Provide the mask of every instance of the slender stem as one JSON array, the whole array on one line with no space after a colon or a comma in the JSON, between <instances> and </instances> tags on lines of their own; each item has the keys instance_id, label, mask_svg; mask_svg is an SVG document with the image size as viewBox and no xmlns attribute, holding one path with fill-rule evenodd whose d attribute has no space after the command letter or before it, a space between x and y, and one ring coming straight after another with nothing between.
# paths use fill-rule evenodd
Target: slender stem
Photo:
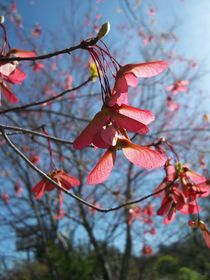
<instances>
[{"instance_id":1,"label":"slender stem","mask_svg":"<svg viewBox=\"0 0 210 280\"><path fill-rule=\"evenodd\" d=\"M53 156L52 144L50 138L47 138L48 143L48 147L50 158L50 163L51 169L56 169L56 166ZM42 127L44 134L48 136L49 135L47 131L44 126Z\"/></svg>"},{"instance_id":2,"label":"slender stem","mask_svg":"<svg viewBox=\"0 0 210 280\"><path fill-rule=\"evenodd\" d=\"M75 46L58 51L49 53L44 55L41 55L33 57L2 57L0 58L0 62L4 62L21 61L30 61L43 60L63 54L70 54L72 51L80 49L84 50L88 50L89 47L94 45L96 44L98 40L97 38L93 38L93 39L83 41L79 44Z\"/></svg>"},{"instance_id":3,"label":"slender stem","mask_svg":"<svg viewBox=\"0 0 210 280\"><path fill-rule=\"evenodd\" d=\"M8 113L9 112L20 111L27 108L44 104L51 102L67 94L68 93L79 89L86 85L86 84L92 80L92 79L90 76L88 79L81 84L71 89L66 90L62 92L61 93L47 99L40 101L38 101L26 104L25 105L16 107L10 108L0 111L0 114Z\"/></svg>"},{"instance_id":4,"label":"slender stem","mask_svg":"<svg viewBox=\"0 0 210 280\"><path fill-rule=\"evenodd\" d=\"M16 146L10 139L6 133L5 134L4 128L1 127L2 134L4 137L8 145L25 161L30 167L47 180L54 184L57 188L61 190L65 193L79 202L100 212L104 212L105 213L115 211L127 206L130 205L142 202L143 201L154 196L159 193L160 193L170 187L173 183L169 183L166 187L156 192L154 192L148 195L135 200L130 201L126 202L114 207L108 208L104 208L98 207L86 201L74 194L68 191L53 180L45 173L30 161Z\"/></svg>"},{"instance_id":5,"label":"slender stem","mask_svg":"<svg viewBox=\"0 0 210 280\"><path fill-rule=\"evenodd\" d=\"M0 128L4 130L12 130L22 132L24 134L29 134L42 137L44 138L51 139L51 140L65 144L71 144L72 146L73 142L62 138L58 138L54 136L47 135L44 133L43 133L36 131L32 130L19 127L12 126L6 125L4 125L0 124Z\"/></svg>"},{"instance_id":6,"label":"slender stem","mask_svg":"<svg viewBox=\"0 0 210 280\"><path fill-rule=\"evenodd\" d=\"M68 195L82 203L86 205L95 209L96 208L93 204L89 203L82 199L72 193L68 191L63 187L57 183L52 179L45 173L30 161L16 146L10 139L5 132L3 128L2 131L2 133L8 145L24 160L29 166L43 177L49 181L53 184L59 189L66 193Z\"/></svg>"},{"instance_id":7,"label":"slender stem","mask_svg":"<svg viewBox=\"0 0 210 280\"><path fill-rule=\"evenodd\" d=\"M155 132L149 135L151 136L155 135L154 136L161 133L171 132L175 132L179 131L184 132L190 131L188 132L198 131L196 132L210 131L210 128L191 128L188 127L184 128L179 128L169 129L165 129Z\"/></svg>"}]
</instances>

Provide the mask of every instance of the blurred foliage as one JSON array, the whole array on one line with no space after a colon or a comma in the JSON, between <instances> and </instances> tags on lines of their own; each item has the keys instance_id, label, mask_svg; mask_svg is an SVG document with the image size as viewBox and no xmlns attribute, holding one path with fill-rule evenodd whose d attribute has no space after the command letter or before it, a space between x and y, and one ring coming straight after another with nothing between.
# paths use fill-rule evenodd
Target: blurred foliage
<instances>
[{"instance_id":1,"label":"blurred foliage","mask_svg":"<svg viewBox=\"0 0 210 280\"><path fill-rule=\"evenodd\" d=\"M158 253L150 258L144 259L139 261L142 271L141 277L135 279L146 279L169 280L205 280L210 279L210 265L209 261L210 257L210 250L203 245L200 244L199 240L197 240L196 236L193 236L184 241L175 243L170 246L164 246L160 247Z\"/></svg>"},{"instance_id":2,"label":"blurred foliage","mask_svg":"<svg viewBox=\"0 0 210 280\"><path fill-rule=\"evenodd\" d=\"M90 248L89 244L84 244L71 247L68 253L64 252L62 248L57 244L49 243L45 252L38 250L31 261L18 261L13 264L13 269L4 272L4 274L0 275L2 280L55 280L59 279L68 280L92 280L103 279L102 269L98 260L98 256L94 250ZM138 257L134 256L131 259L128 280L139 280L143 279L152 280L206 280L210 279L210 252L207 248L195 243L194 238L190 238L187 242L177 243L167 247L161 247L155 255L151 256L142 256ZM110 266L111 272L113 279L120 279L119 273L122 254L116 248L107 246L102 242L99 248L106 258Z\"/></svg>"},{"instance_id":3,"label":"blurred foliage","mask_svg":"<svg viewBox=\"0 0 210 280\"><path fill-rule=\"evenodd\" d=\"M79 279L83 280L94 279L93 277L97 277L99 270L97 264L97 259L94 254L94 252L88 252L86 248L78 247L67 254L56 245L50 244L46 251L42 256L39 253L38 259L34 259L30 261L19 261L14 263L13 270L6 273L3 279L26 280L30 280L35 279L40 280L61 279L65 280L70 279L74 280Z\"/></svg>"}]
</instances>

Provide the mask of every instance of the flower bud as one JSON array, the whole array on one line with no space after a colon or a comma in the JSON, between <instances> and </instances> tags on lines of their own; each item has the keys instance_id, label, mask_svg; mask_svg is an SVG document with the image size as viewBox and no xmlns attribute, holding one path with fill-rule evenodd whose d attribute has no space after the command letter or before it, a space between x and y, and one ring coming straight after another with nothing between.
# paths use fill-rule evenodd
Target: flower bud
<instances>
[{"instance_id":1,"label":"flower bud","mask_svg":"<svg viewBox=\"0 0 210 280\"><path fill-rule=\"evenodd\" d=\"M3 24L5 20L4 16L0 16L0 24Z\"/></svg>"},{"instance_id":2,"label":"flower bud","mask_svg":"<svg viewBox=\"0 0 210 280\"><path fill-rule=\"evenodd\" d=\"M98 33L96 38L99 40L108 34L110 30L110 24L109 22L105 22L101 27Z\"/></svg>"}]
</instances>

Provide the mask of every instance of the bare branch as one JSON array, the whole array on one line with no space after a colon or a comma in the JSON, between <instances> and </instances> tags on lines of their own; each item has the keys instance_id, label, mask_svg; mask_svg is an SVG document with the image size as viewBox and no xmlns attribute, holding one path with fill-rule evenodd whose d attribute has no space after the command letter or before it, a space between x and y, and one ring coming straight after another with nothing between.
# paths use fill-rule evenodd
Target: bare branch
<instances>
[{"instance_id":1,"label":"bare branch","mask_svg":"<svg viewBox=\"0 0 210 280\"><path fill-rule=\"evenodd\" d=\"M7 110L0 111L0 114L8 113L9 112L20 111L27 108L36 106L44 104L46 104L55 100L56 100L61 97L71 92L79 89L86 85L86 84L92 80L92 79L90 76L88 79L81 84L76 87L64 91L59 94L56 95L44 100L30 103L26 104L22 106L15 107L6 109Z\"/></svg>"},{"instance_id":2,"label":"bare branch","mask_svg":"<svg viewBox=\"0 0 210 280\"><path fill-rule=\"evenodd\" d=\"M115 211L130 205L139 203L151 197L152 197L170 187L173 183L173 182L169 184L164 188L156 192L154 192L148 195L138 199L126 202L114 207L108 208L104 208L98 207L86 201L74 194L68 191L53 180L45 173L30 161L14 144L9 138L5 132L3 128L1 128L2 133L7 143L23 160L34 170L40 175L53 184L59 189L71 197L75 199L79 202L100 212L106 212L104 213Z\"/></svg>"}]
</instances>

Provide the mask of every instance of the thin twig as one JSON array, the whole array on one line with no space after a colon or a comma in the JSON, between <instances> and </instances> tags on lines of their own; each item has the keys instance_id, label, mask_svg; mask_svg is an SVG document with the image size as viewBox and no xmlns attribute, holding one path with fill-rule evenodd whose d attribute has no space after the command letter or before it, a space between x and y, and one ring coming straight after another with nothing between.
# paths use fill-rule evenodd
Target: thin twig
<instances>
[{"instance_id":1,"label":"thin twig","mask_svg":"<svg viewBox=\"0 0 210 280\"><path fill-rule=\"evenodd\" d=\"M104 212L105 213L115 211L130 205L139 203L149 198L154 196L159 193L160 193L171 186L173 182L168 184L166 187L156 192L154 192L148 195L138 199L126 202L117 206L109 208L104 208L98 207L86 201L74 194L68 191L53 180L45 173L30 161L15 145L10 139L5 132L3 128L1 128L2 134L4 137L8 145L25 161L30 167L47 180L49 181L61 190L71 197L75 199L79 202L100 212Z\"/></svg>"},{"instance_id":2,"label":"thin twig","mask_svg":"<svg viewBox=\"0 0 210 280\"><path fill-rule=\"evenodd\" d=\"M68 195L82 203L97 210L97 206L96 208L93 204L89 203L75 195L68 191L63 187L58 184L45 173L30 161L16 146L10 139L5 132L4 129L0 129L2 130L2 133L7 143L22 159L34 170L47 180L53 184L58 188L64 192ZM103 208L100 210L104 210Z\"/></svg>"},{"instance_id":3,"label":"thin twig","mask_svg":"<svg viewBox=\"0 0 210 280\"><path fill-rule=\"evenodd\" d=\"M33 57L2 57L0 58L0 62L6 62L23 61L30 61L43 60L63 54L69 54L73 51L80 49L84 50L88 50L89 47L95 45L98 41L97 37L91 39L82 41L81 43L75 46L58 51L46 54Z\"/></svg>"},{"instance_id":4,"label":"thin twig","mask_svg":"<svg viewBox=\"0 0 210 280\"><path fill-rule=\"evenodd\" d=\"M71 89L66 90L62 92L61 93L47 99L40 101L29 103L21 106L10 108L0 111L0 114L8 113L9 112L20 111L27 108L44 104L46 104L63 96L66 94L79 89L84 86L93 79L90 76L88 79L81 84Z\"/></svg>"},{"instance_id":5,"label":"thin twig","mask_svg":"<svg viewBox=\"0 0 210 280\"><path fill-rule=\"evenodd\" d=\"M62 138L54 137L56 136L47 135L43 133L33 130L19 127L12 126L6 125L4 125L0 124L0 128L4 130L9 130L18 131L24 134L29 134L33 135L38 136L52 140L56 142L59 142L65 144L71 144L72 146L73 142ZM3 133L2 134L3 136Z\"/></svg>"},{"instance_id":6,"label":"thin twig","mask_svg":"<svg viewBox=\"0 0 210 280\"><path fill-rule=\"evenodd\" d=\"M199 128L193 128L185 127L187 128L182 128L166 129L155 132L149 135L151 136L155 135L154 136L161 133L174 132L180 131L181 132L194 132L192 131L201 132L210 132L210 128L201 128L203 127Z\"/></svg>"}]
</instances>

